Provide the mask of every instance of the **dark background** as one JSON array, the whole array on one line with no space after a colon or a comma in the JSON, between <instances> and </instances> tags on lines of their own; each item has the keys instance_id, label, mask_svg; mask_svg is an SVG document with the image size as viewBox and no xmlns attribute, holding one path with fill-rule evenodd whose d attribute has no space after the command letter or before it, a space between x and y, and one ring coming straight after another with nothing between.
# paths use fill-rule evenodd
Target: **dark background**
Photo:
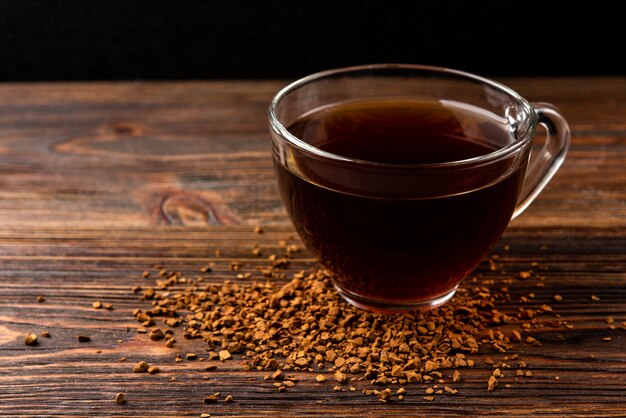
<instances>
[{"instance_id":1,"label":"dark background","mask_svg":"<svg viewBox=\"0 0 626 418\"><path fill-rule=\"evenodd\" d=\"M397 1L393 0L319 1L111 0L0 0L0 81L68 80L290 78L333 67L378 62L403 62L445 66L492 76L523 75L625 75L624 53L626 49L626 2L612 1L577 2L571 1Z\"/></svg>"}]
</instances>

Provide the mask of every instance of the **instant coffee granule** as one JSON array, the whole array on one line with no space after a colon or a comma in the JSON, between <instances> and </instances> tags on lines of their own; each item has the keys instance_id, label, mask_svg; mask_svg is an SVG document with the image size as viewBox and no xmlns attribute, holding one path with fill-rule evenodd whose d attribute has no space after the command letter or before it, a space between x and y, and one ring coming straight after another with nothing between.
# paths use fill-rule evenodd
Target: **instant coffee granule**
<instances>
[{"instance_id":1,"label":"instant coffee granule","mask_svg":"<svg viewBox=\"0 0 626 418\"><path fill-rule=\"evenodd\" d=\"M124 393L117 393L114 399L115 403L118 405L122 405L126 403Z\"/></svg>"},{"instance_id":2,"label":"instant coffee granule","mask_svg":"<svg viewBox=\"0 0 626 418\"><path fill-rule=\"evenodd\" d=\"M24 344L30 346L32 346L37 345L37 335L33 333L26 333L24 337Z\"/></svg>"},{"instance_id":3,"label":"instant coffee granule","mask_svg":"<svg viewBox=\"0 0 626 418\"><path fill-rule=\"evenodd\" d=\"M399 401L406 396L405 385L419 383L427 385L425 400L432 401L436 395L455 395L460 390L452 386L462 380L459 370L476 365L472 355L487 347L505 359L497 362L490 358L485 362L495 370L485 378L487 391L495 391L499 380L510 374L512 379L533 376L522 361L517 363L518 373L506 373L506 369L515 368L518 355L513 353L514 344L537 346L542 344L526 332L539 327L537 316L553 313L547 305L535 309L521 308L515 313L505 313L497 310L496 303L511 301L507 286L496 290L475 280L467 280L450 302L432 311L390 315L372 313L354 307L343 301L334 288L329 271L319 268L288 274L289 258L300 249L296 246L284 245L285 257L270 255L268 265L259 269L262 280L254 280L251 275L239 276L237 272L243 265L235 260L224 266L240 279L227 280L220 284L206 284L203 277L188 278L180 272L161 269L153 286L132 289L136 293L141 293L141 300L152 302L151 310L134 309L133 314L144 330L162 322L167 331L155 328L148 334L155 342L165 337L167 347L175 347L175 334L188 339L203 339L206 343L210 361L225 361L240 360L243 371L269 371L276 387L282 392L295 386L295 380L286 378L285 373L298 371L311 374L311 381L329 385L329 390L343 390L350 382L363 381L372 386L362 393L377 396L380 402L389 402L394 394ZM535 273L531 270L517 276L526 281ZM568 326L567 322L558 320L552 321L554 327ZM535 296L530 293L520 302L527 303ZM203 402L210 403L217 400L208 395ZM401 390L387 390L390 385L399 385ZM496 256L490 259L490 265L495 265ZM201 271L210 273L211 269L202 267ZM285 285L276 281L289 279Z\"/></svg>"},{"instance_id":4,"label":"instant coffee granule","mask_svg":"<svg viewBox=\"0 0 626 418\"><path fill-rule=\"evenodd\" d=\"M140 361L134 365L133 370L134 373L143 373L148 372L149 366L149 364L145 361Z\"/></svg>"}]
</instances>

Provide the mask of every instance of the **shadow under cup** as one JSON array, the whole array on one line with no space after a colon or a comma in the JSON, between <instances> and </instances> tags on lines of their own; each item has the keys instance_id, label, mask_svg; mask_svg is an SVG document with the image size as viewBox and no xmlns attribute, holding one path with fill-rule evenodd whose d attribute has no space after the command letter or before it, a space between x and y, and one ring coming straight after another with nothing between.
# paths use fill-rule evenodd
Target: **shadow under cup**
<instances>
[{"instance_id":1,"label":"shadow under cup","mask_svg":"<svg viewBox=\"0 0 626 418\"><path fill-rule=\"evenodd\" d=\"M442 304L452 297L460 282L475 268L501 236L512 217L517 215L533 200L554 174L563 160L569 143L567 124L557 111L548 105L532 105L507 87L479 77L447 69L407 65L375 65L334 70L316 74L295 82L278 93L271 105L269 114L273 156L281 195L291 220L305 245L333 275L336 287L344 299L357 306L374 311L391 312L433 308ZM345 103L364 101L371 103L408 100L441 103L454 103L459 112L470 109L463 119L469 127L481 125L466 115L477 114L493 123L504 136L482 132L492 147L491 151L469 159L422 164L381 162L352 158L324 151L289 131L304 116ZM532 141L538 122L546 126L548 133L544 146L528 165Z\"/></svg>"}]
</instances>

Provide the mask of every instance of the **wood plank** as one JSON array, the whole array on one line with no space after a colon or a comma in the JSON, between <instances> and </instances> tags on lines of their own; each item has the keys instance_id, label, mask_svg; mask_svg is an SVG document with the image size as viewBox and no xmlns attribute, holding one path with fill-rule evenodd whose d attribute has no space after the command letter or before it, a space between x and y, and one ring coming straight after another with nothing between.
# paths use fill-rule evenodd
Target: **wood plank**
<instances>
[{"instance_id":1,"label":"wood plank","mask_svg":"<svg viewBox=\"0 0 626 418\"><path fill-rule=\"evenodd\" d=\"M0 216L8 225L77 225L144 226L158 224L286 224L287 220L276 189L269 148L266 121L266 108L273 95L285 82L216 82L177 83L100 83L10 84L0 85ZM626 200L623 187L626 177L626 78L574 78L570 79L503 79L531 100L549 101L560 107L573 128L573 145L564 166L542 195L515 224L521 226L626 226Z\"/></svg>"},{"instance_id":2,"label":"wood plank","mask_svg":"<svg viewBox=\"0 0 626 418\"><path fill-rule=\"evenodd\" d=\"M509 291L515 298L496 307L504 312L515 312L520 305L515 296L535 292L536 298L526 306L550 304L561 317L575 328L537 329L531 334L543 342L542 348L519 344L517 351L535 377L508 379L513 386L486 393L486 379L493 369L483 361L489 356L498 359L503 356L486 349L475 356L477 367L463 370L458 395L438 397L433 403L423 400L424 384L406 385L406 399L382 405L373 397L359 393L370 384L356 381L357 391L333 392L333 383L317 384L312 373L294 373L301 379L295 388L280 394L270 382L262 380L267 372L242 372L239 361L217 362L218 370L205 373L206 362L192 361L174 362L177 353L195 352L206 358L205 343L181 338L173 350L135 331L139 324L132 318L131 309L150 307L131 291L132 286L149 283L140 273L158 263L193 277L210 260L217 262L214 272L206 275L208 281L238 280L228 266L233 259L242 262L242 270L262 279L257 269L266 262L249 254L255 243L267 254L278 252L281 238L297 243L290 227L267 227L264 234L255 234L249 226L237 226L202 228L164 226L139 228L3 228L0 233L0 415L33 415L150 416L156 414L171 416L210 414L246 416L269 414L351 415L363 413L390 416L404 416L411 411L439 415L511 415L585 414L614 415L622 412L626 399L626 329L609 330L605 317L612 315L617 325L626 320L626 232L622 229L596 228L576 229L510 228L494 251L506 273L490 270L486 262L476 270L480 281L495 289L514 278ZM546 278L543 289L537 287L538 280L516 281L517 273L529 268L534 260L540 263ZM156 375L132 374L132 366L141 359L160 366L162 372ZM218 391L235 396L234 404L204 405L203 397ZM296 253L290 271L294 272L315 264L309 253ZM50 331L51 339L39 338L40 344L34 347L23 346L24 333ZM94 310L90 304L96 300L112 303L115 310ZM119 407L112 400L117 392L125 392L128 403ZM89 335L93 341L80 344L75 337L80 334ZM558 305L552 298L557 293L564 298ZM41 304L35 300L40 294L47 299ZM592 293L600 298L599 302L590 301ZM613 339L609 344L601 339L608 335Z\"/></svg>"}]
</instances>

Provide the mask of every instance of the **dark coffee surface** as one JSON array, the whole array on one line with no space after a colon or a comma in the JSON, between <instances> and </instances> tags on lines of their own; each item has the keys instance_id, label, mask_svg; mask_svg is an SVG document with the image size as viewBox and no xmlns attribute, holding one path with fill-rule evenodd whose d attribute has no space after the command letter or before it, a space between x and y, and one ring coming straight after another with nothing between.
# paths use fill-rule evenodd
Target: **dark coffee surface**
<instances>
[{"instance_id":1,"label":"dark coffee surface","mask_svg":"<svg viewBox=\"0 0 626 418\"><path fill-rule=\"evenodd\" d=\"M438 102L399 100L349 102L312 113L297 121L288 128L292 134L318 148L331 153L356 159L388 163L413 164L438 163L461 160L477 157L494 151L499 145L508 143L511 139L507 132L499 127L491 129L496 123L479 114L468 115L467 110L461 107L446 106ZM488 126L484 131L496 132L496 138L485 137L480 125Z\"/></svg>"}]
</instances>

